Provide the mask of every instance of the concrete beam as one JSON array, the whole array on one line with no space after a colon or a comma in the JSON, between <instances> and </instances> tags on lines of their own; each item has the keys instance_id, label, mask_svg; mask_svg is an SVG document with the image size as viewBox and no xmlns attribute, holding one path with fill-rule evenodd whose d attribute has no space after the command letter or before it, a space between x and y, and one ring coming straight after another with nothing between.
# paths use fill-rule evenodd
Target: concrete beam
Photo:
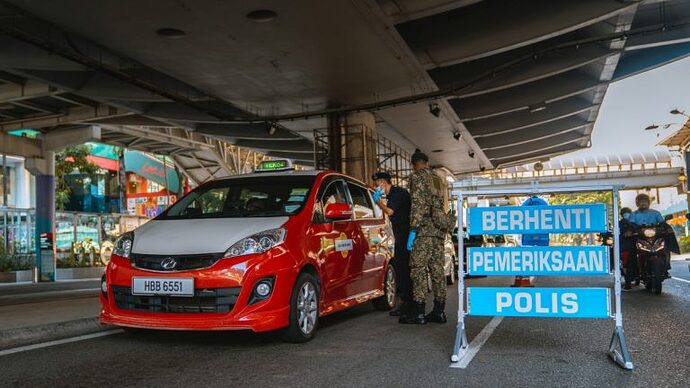
<instances>
[{"instance_id":1,"label":"concrete beam","mask_svg":"<svg viewBox=\"0 0 690 388\"><path fill-rule=\"evenodd\" d=\"M0 103L11 103L18 102L34 98L50 96L60 93L56 89L44 83L33 81L28 81L22 84L10 84L0 85Z\"/></svg>"},{"instance_id":2,"label":"concrete beam","mask_svg":"<svg viewBox=\"0 0 690 388\"><path fill-rule=\"evenodd\" d=\"M632 2L628 3L612 0L582 0L574 2L559 1L557 7L552 0L532 0L528 2L497 2L487 1L474 5L471 13L462 8L399 25L398 30L424 65L446 66L478 59L523 47L574 31L610 18L629 9L634 9L638 5Z\"/></svg>"},{"instance_id":3,"label":"concrete beam","mask_svg":"<svg viewBox=\"0 0 690 388\"><path fill-rule=\"evenodd\" d=\"M46 151L57 151L89 142L96 142L101 140L101 128L97 126L83 126L85 127L71 128L64 128L46 133L43 137L43 149Z\"/></svg>"},{"instance_id":4,"label":"concrete beam","mask_svg":"<svg viewBox=\"0 0 690 388\"><path fill-rule=\"evenodd\" d=\"M41 140L28 138L29 137L21 137L10 135L6 133L0 133L0 153L4 153L8 155L19 156L27 158L39 158L43 156L43 150L41 146Z\"/></svg>"},{"instance_id":5,"label":"concrete beam","mask_svg":"<svg viewBox=\"0 0 690 388\"><path fill-rule=\"evenodd\" d=\"M533 183L537 182L538 188L547 191L551 188L561 187L565 184L576 186L622 185L627 189L638 189L646 187L672 187L677 186L679 182L678 177L683 174L683 169L679 167L666 168L643 170L610 172L594 173L589 173L579 176L575 176L571 174L523 178L485 179L478 177L470 177L461 180L457 183L470 190L478 190L490 187L494 189L533 189Z\"/></svg>"},{"instance_id":6,"label":"concrete beam","mask_svg":"<svg viewBox=\"0 0 690 388\"><path fill-rule=\"evenodd\" d=\"M546 105L545 109L540 111L532 112L528 110L523 110L507 114L479 120L467 121L465 124L472 136L478 139L483 137L509 134L513 132L537 126L555 121L582 113L584 114L593 109L592 103L582 96L576 96L562 100Z\"/></svg>"},{"instance_id":7,"label":"concrete beam","mask_svg":"<svg viewBox=\"0 0 690 388\"><path fill-rule=\"evenodd\" d=\"M515 146L523 144L529 146L528 144L577 130L592 123L577 116L570 116L570 117L525 129L511 132L510 136L500 135L484 137L477 139L478 144L486 151Z\"/></svg>"},{"instance_id":8,"label":"concrete beam","mask_svg":"<svg viewBox=\"0 0 690 388\"><path fill-rule=\"evenodd\" d=\"M435 15L477 3L483 0L428 0L424 1L414 0L379 0L378 3L382 10L388 17L392 19L393 24L398 24Z\"/></svg>"},{"instance_id":9,"label":"concrete beam","mask_svg":"<svg viewBox=\"0 0 690 388\"><path fill-rule=\"evenodd\" d=\"M95 107L80 107L70 108L61 113L53 114L31 116L14 120L0 121L0 131L6 131L25 128L43 128L61 125L79 123L100 119L120 116L131 115L131 112L101 104Z\"/></svg>"},{"instance_id":10,"label":"concrete beam","mask_svg":"<svg viewBox=\"0 0 690 388\"><path fill-rule=\"evenodd\" d=\"M506 159L522 158L535 153L540 153L545 154L559 147L573 143L589 142L589 134L586 127L585 129L573 131L557 136L539 140L526 144L519 144L485 152L490 160L494 161Z\"/></svg>"},{"instance_id":11,"label":"concrete beam","mask_svg":"<svg viewBox=\"0 0 690 388\"><path fill-rule=\"evenodd\" d=\"M526 109L532 106L546 103L547 104L574 96L607 84L588 74L576 70L560 75L533 82L529 84L469 98L448 100L462 121L485 118Z\"/></svg>"},{"instance_id":12,"label":"concrete beam","mask_svg":"<svg viewBox=\"0 0 690 388\"><path fill-rule=\"evenodd\" d=\"M515 65L460 90L458 97L469 97L501 90L547 78L579 68L619 53L615 50L610 50L598 45L592 44L577 48L569 48L535 57L531 55L526 59ZM482 60L429 70L430 74L441 90L467 84L490 71L521 58L512 57L512 52Z\"/></svg>"}]
</instances>

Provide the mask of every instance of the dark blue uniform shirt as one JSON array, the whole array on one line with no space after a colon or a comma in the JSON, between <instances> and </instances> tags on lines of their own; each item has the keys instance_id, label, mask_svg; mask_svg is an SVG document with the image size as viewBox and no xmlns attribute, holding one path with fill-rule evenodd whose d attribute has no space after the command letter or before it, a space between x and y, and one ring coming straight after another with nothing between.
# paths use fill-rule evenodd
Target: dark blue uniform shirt
<instances>
[{"instance_id":1,"label":"dark blue uniform shirt","mask_svg":"<svg viewBox=\"0 0 690 388\"><path fill-rule=\"evenodd\" d=\"M409 192L402 188L393 185L387 195L387 206L395 212L390 218L396 239L407 238L406 234L409 230L410 218L411 200Z\"/></svg>"}]
</instances>

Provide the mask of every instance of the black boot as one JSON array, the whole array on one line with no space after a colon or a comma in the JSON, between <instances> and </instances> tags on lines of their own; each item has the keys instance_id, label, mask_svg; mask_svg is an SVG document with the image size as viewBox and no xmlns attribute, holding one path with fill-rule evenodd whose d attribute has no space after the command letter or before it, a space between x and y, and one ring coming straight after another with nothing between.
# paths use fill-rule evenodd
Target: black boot
<instances>
[{"instance_id":1,"label":"black boot","mask_svg":"<svg viewBox=\"0 0 690 388\"><path fill-rule=\"evenodd\" d=\"M445 302L439 302L434 299L434 306L432 312L431 312L425 316L425 320L428 322L443 323L447 323L447 318L445 312L444 313L445 307Z\"/></svg>"},{"instance_id":2,"label":"black boot","mask_svg":"<svg viewBox=\"0 0 690 388\"><path fill-rule=\"evenodd\" d=\"M405 315L407 315L408 305L407 307L408 303L407 302L401 301L397 307L389 312L389 315L393 317L399 317Z\"/></svg>"},{"instance_id":3,"label":"black boot","mask_svg":"<svg viewBox=\"0 0 690 388\"><path fill-rule=\"evenodd\" d=\"M414 302L410 304L410 309L405 312L406 314L401 315L399 319L399 323L404 324L426 324L425 311L425 303L420 303Z\"/></svg>"}]
</instances>

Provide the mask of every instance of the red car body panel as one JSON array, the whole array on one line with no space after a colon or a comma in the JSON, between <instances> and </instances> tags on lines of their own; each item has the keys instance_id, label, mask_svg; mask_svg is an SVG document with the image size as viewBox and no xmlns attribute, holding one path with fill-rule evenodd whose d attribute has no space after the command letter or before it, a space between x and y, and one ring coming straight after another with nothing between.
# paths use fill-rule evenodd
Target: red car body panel
<instances>
[{"instance_id":1,"label":"red car body panel","mask_svg":"<svg viewBox=\"0 0 690 388\"><path fill-rule=\"evenodd\" d=\"M307 270L315 273L320 283L320 315L330 314L384 295L383 286L385 273L391 254L387 247L392 245L393 238L389 222L383 215L377 218L319 223L312 222L319 189L324 179L343 175L331 172L322 172L317 175L305 206L298 214L291 216L283 226L288 232L283 243L263 253L220 259L209 268L175 272L157 272L133 267L129 259L113 255L104 274L108 288L108 294L101 293L102 308L100 318L101 323L130 327L175 330L227 330L248 329L258 332L276 330L287 326L293 285L301 271ZM241 287L235 304L228 313L192 313L152 312L118 308L112 292L112 286L131 287L133 276L168 277L193 277L195 290L234 287ZM268 299L252 304L248 304L257 281L269 277L275 279L272 291ZM353 242L353 249L344 253L333 248L334 240L344 236ZM365 187L362 183L350 178L346 179Z\"/></svg>"}]
</instances>

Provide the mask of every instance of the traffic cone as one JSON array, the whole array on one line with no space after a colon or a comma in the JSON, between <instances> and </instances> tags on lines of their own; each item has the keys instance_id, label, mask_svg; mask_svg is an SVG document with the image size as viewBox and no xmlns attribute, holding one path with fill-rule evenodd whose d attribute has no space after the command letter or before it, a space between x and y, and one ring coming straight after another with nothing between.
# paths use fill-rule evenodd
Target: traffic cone
<instances>
[{"instance_id":1,"label":"traffic cone","mask_svg":"<svg viewBox=\"0 0 690 388\"><path fill-rule=\"evenodd\" d=\"M529 276L515 276L514 284L510 286L513 287L534 287L534 286L531 281L531 277Z\"/></svg>"}]
</instances>

